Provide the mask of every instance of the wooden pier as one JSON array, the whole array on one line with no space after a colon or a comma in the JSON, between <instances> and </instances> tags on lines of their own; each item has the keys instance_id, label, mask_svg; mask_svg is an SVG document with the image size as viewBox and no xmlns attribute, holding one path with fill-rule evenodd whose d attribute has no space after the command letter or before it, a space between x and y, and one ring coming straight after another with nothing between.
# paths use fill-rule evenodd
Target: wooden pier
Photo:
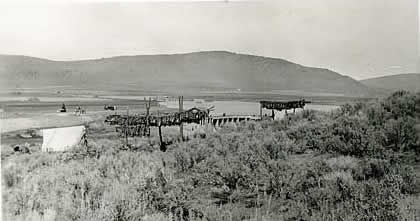
<instances>
[{"instance_id":1,"label":"wooden pier","mask_svg":"<svg viewBox=\"0 0 420 221\"><path fill-rule=\"evenodd\" d=\"M302 108L303 110L306 103L312 103L309 101L304 100L306 99L300 99L302 100L288 101L260 101L260 116L262 119L262 109L264 108L270 110L272 110L272 119L276 118L275 117L275 115L274 110L278 111L282 111L284 110L286 115L288 114L287 111L293 109L293 113L295 113L295 110L298 108Z\"/></svg>"},{"instance_id":2,"label":"wooden pier","mask_svg":"<svg viewBox=\"0 0 420 221\"><path fill-rule=\"evenodd\" d=\"M192 108L185 111L183 111L183 99L182 95L179 99L179 112L165 113L150 114L150 98L148 105L146 102L146 114L129 115L128 107L126 115L120 115L114 114L106 117L105 122L111 125L116 125L116 131L120 133L121 136L125 136L125 141L127 146L129 146L128 141L128 136L134 137L135 136L150 136L150 127L156 127L158 128L160 143L160 147L162 151L166 151L166 143L163 142L161 126L179 126L180 132L180 139L184 141L183 130L183 123L194 123L202 125L208 123L209 115L209 109L204 110L196 108Z\"/></svg>"},{"instance_id":3,"label":"wooden pier","mask_svg":"<svg viewBox=\"0 0 420 221\"><path fill-rule=\"evenodd\" d=\"M192 108L184 111L183 108L183 98L182 95L179 99L179 111L170 113L160 113L150 114L150 98L148 103L146 103L146 113L142 114L130 115L127 107L127 115L120 115L114 114L106 117L105 122L111 125L116 125L116 131L125 137L128 146L128 136L150 136L150 127L156 127L158 128L161 145L161 149L165 152L165 145L162 140L161 127L164 126L179 126L180 130L180 139L184 140L183 131L183 124L195 123L202 125L211 123L214 126L220 126L227 123L238 123L244 121L258 121L263 119L262 110L263 108L272 110L272 114L271 118L274 119L275 115L274 111L280 111L285 110L287 116L287 110L293 109L294 113L296 108L304 108L305 104L310 102L304 100L288 101L260 101L260 115L230 115L210 116L210 110L213 108L207 109Z\"/></svg>"},{"instance_id":4,"label":"wooden pier","mask_svg":"<svg viewBox=\"0 0 420 221\"><path fill-rule=\"evenodd\" d=\"M197 108L193 108L182 112L168 113L164 113L144 115L110 115L106 117L105 122L111 125L117 125L120 129L118 130L124 134L127 133L132 136L145 136L149 133L142 133L141 131L145 132L149 131L148 127L174 126L179 126L184 123L188 123L205 124L208 119L208 114L207 110L201 110Z\"/></svg>"},{"instance_id":5,"label":"wooden pier","mask_svg":"<svg viewBox=\"0 0 420 221\"><path fill-rule=\"evenodd\" d=\"M224 115L220 116L211 116L209 120L213 126L219 126L223 124L230 123L236 123L244 121L249 121L253 120L256 121L261 120L261 118L260 116L250 115Z\"/></svg>"}]
</instances>

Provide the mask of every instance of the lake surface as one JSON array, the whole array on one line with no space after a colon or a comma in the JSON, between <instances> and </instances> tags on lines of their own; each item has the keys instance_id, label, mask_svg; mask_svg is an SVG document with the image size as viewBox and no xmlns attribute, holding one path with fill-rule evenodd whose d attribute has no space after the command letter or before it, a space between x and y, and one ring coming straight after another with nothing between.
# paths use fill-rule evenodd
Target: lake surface
<instances>
[{"instance_id":1,"label":"lake surface","mask_svg":"<svg viewBox=\"0 0 420 221\"><path fill-rule=\"evenodd\" d=\"M210 102L198 101L184 101L184 110L189 109L194 107L201 108L205 108L214 107L214 111L209 114L214 115L220 115L224 114L229 115L259 115L260 108L260 104L257 102L232 101L214 101ZM334 105L326 105L310 104L306 104L304 109L308 109L320 111L330 111L338 108L340 106ZM160 102L160 104L169 108L178 108L178 101L167 101L163 102ZM284 117L285 112L275 111L276 119ZM271 110L263 109L263 115L267 114L267 115L271 116ZM296 109L296 113L302 111L302 109Z\"/></svg>"},{"instance_id":2,"label":"lake surface","mask_svg":"<svg viewBox=\"0 0 420 221\"><path fill-rule=\"evenodd\" d=\"M41 102L64 102L77 101L81 102L98 101L111 101L111 99L104 98L86 97L76 97L78 96L72 97L62 97L56 96L58 97L48 96L31 97L27 96L0 96L0 102L15 101L22 101L20 102L28 101L32 98L36 98L37 99Z\"/></svg>"},{"instance_id":3,"label":"lake surface","mask_svg":"<svg viewBox=\"0 0 420 221\"><path fill-rule=\"evenodd\" d=\"M149 98L153 100L157 98L159 96L142 96L126 95L109 95L105 96L101 96L101 98L111 99L115 99L130 100L138 100L143 101L144 99L148 100Z\"/></svg>"}]
</instances>

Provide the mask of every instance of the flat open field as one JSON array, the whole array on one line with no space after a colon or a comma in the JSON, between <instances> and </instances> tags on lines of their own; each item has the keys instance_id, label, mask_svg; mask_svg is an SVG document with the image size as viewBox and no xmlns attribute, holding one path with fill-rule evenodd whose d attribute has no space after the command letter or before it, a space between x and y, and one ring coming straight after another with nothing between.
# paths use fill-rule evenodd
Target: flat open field
<instances>
[{"instance_id":1,"label":"flat open field","mask_svg":"<svg viewBox=\"0 0 420 221\"><path fill-rule=\"evenodd\" d=\"M91 121L111 113L103 110L105 104L112 105L116 105L120 108L115 113L126 113L126 108L129 107L131 113L141 112L144 111L144 98L152 97L156 99L158 95L161 98L169 95L140 92L136 95L133 91L124 95L117 93L108 92L108 93L92 91L85 91L84 94L78 94L73 91L71 93L55 94L42 91L31 91L22 94L0 93L0 105L3 110L1 114L2 124L1 133L19 130L33 128L53 127L75 125ZM239 112L255 114L259 112L257 102L260 100L289 100L303 98L298 96L281 95L271 94L234 93L222 94L212 94L207 93L196 96L187 94L184 98L184 108L201 105L193 102L193 98L198 98L206 101L207 106L217 106L215 113L220 113L230 112L239 113ZM307 97L306 99L312 101L315 105L320 104L341 104L354 98L332 97ZM175 101L160 103L165 106L159 107L157 103L153 102L151 111L166 110L166 107L171 108L177 108L177 102ZM78 105L85 109L87 114L81 117L73 115L74 111ZM62 103L66 104L68 112L64 114L55 112L60 108ZM231 101L237 101L237 105L233 105Z\"/></svg>"},{"instance_id":2,"label":"flat open field","mask_svg":"<svg viewBox=\"0 0 420 221\"><path fill-rule=\"evenodd\" d=\"M171 96L167 94L152 92L111 92L88 90L73 90L70 88L59 88L64 92L57 94L50 91L50 87L45 89L26 89L24 93L18 94L3 91L0 95L0 104L2 111L0 115L1 121L0 125L2 149L8 149L15 145L28 143L32 145L40 146L42 142L42 135L38 132L43 128L63 127L79 125L97 122L102 123L104 117L110 114L125 114L128 106L130 114L137 113L145 113L145 107L144 99L161 100L169 97L173 98L165 102L152 102L151 112L155 113L158 111L164 112L172 109L177 109L178 105L176 95ZM259 100L289 100L302 98L297 96L269 94L237 93L205 93L198 96L190 94L184 95L184 110L194 106L201 107L205 107L216 106L215 111L210 114L219 115L224 113L231 114L259 114ZM340 103L353 98L333 97L315 97L306 99L313 101L315 104L310 104L316 109L330 109L337 106L331 105L318 105L321 104L331 104ZM86 110L86 114L80 116L75 114L74 111L79 105ZM115 105L119 108L115 111L104 111L104 104L111 105ZM197 130L196 126L186 125L184 129L186 134L191 133L195 130ZM175 128L163 128L163 134L171 134L178 129ZM57 111L61 106L64 102L67 109L67 113L58 113ZM33 136L25 137L29 131L34 131L40 136ZM275 118L281 118L285 112L277 112ZM262 114L271 114L271 112L264 110ZM198 103L193 100L195 99L201 100ZM109 130L115 130L112 126Z\"/></svg>"}]
</instances>

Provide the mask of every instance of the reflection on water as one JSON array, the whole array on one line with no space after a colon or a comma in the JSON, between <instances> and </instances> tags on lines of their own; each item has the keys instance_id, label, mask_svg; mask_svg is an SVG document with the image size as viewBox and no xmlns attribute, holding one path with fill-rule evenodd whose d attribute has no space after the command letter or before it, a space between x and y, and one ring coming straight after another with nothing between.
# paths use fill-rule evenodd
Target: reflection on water
<instances>
[{"instance_id":1,"label":"reflection on water","mask_svg":"<svg viewBox=\"0 0 420 221\"><path fill-rule=\"evenodd\" d=\"M229 115L259 115L260 108L260 104L257 102L230 101L214 101L210 102L196 101L184 101L184 109L188 109L193 107L202 108L209 108L214 106L214 111L211 112L211 115L220 115L224 114ZM308 109L322 111L329 111L337 108L340 106L332 105L324 105L310 104L306 104L304 109ZM169 108L178 108L178 101L166 101L164 102L160 102L160 104L165 106ZM274 111L276 118L282 118L285 112ZM271 116L271 110L263 109L263 115L267 114L267 115ZM302 109L296 109L296 112L302 111Z\"/></svg>"}]
</instances>

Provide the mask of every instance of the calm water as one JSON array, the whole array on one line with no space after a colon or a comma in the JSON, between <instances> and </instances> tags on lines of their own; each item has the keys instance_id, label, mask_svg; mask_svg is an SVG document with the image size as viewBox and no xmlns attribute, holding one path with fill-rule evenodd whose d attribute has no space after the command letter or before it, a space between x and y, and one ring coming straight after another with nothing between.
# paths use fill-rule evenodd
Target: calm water
<instances>
[{"instance_id":1,"label":"calm water","mask_svg":"<svg viewBox=\"0 0 420 221\"><path fill-rule=\"evenodd\" d=\"M82 102L97 101L110 101L111 99L102 98L86 97L74 96L76 97L56 97L50 96L52 97L44 96L35 97L23 96L0 96L0 102L13 101L27 101L32 98L37 98L41 102L63 102L78 101Z\"/></svg>"},{"instance_id":2,"label":"calm water","mask_svg":"<svg viewBox=\"0 0 420 221\"><path fill-rule=\"evenodd\" d=\"M259 115L260 105L258 102L229 101L218 101L206 102L200 101L196 102L192 101L184 101L184 109L188 109L193 107L204 108L208 108L214 106L214 111L211 112L211 115L221 115L225 113L227 115ZM324 105L310 104L306 104L304 109L309 109L321 111L330 111L339 107L335 105ZM169 108L178 108L178 101L167 101L165 102L160 102L160 104L165 106ZM275 111L276 118L282 118L284 115L284 111L281 112ZM263 109L263 115L268 114L266 115L271 115L271 110ZM302 109L296 109L297 112L302 111Z\"/></svg>"}]
</instances>

